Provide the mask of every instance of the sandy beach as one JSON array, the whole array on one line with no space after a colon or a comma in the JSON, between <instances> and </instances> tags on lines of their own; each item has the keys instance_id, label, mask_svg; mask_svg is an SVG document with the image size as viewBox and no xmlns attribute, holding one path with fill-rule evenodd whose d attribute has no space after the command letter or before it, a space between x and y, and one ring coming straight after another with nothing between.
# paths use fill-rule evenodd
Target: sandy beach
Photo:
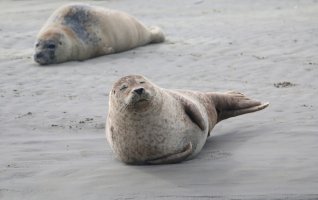
<instances>
[{"instance_id":1,"label":"sandy beach","mask_svg":"<svg viewBox=\"0 0 318 200\"><path fill-rule=\"evenodd\" d=\"M49 1L30 0L22 1L1 0L0 5L0 142L0 200L40 199L77 199L229 199L318 199L318 78L318 0L292 0L275 1L229 0L174 0L140 0L78 1L124 11L134 16L147 25L158 25L164 30L167 40L161 44L149 45L124 52L79 62L69 62L57 65L39 66L31 59L36 35L46 20L56 8L69 2L61 0ZM226 120L216 126L201 153L196 159L173 165L151 166L128 166L116 160L105 138L105 123L108 106L108 93L116 79L129 74L143 74L161 87L175 89L189 89L203 91L240 91L252 98L271 103L269 107L262 111Z\"/></svg>"}]
</instances>

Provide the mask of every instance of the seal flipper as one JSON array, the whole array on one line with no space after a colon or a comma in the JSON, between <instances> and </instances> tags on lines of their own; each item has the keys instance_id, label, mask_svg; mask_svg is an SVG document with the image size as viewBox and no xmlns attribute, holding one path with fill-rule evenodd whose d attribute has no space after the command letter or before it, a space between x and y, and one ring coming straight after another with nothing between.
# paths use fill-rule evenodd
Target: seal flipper
<instances>
[{"instance_id":1,"label":"seal flipper","mask_svg":"<svg viewBox=\"0 0 318 200\"><path fill-rule=\"evenodd\" d=\"M184 160L191 155L193 150L191 141L181 152L165 156L155 159L146 161L147 164L154 164L152 165L159 164L171 164L178 163Z\"/></svg>"},{"instance_id":2,"label":"seal flipper","mask_svg":"<svg viewBox=\"0 0 318 200\"><path fill-rule=\"evenodd\" d=\"M216 93L208 93L209 97L210 95L213 100L218 114L218 122L222 120L240 115L258 111L263 109L267 107L270 103L263 103L259 101L250 99L243 94L238 92L229 92L224 94Z\"/></svg>"},{"instance_id":3,"label":"seal flipper","mask_svg":"<svg viewBox=\"0 0 318 200\"><path fill-rule=\"evenodd\" d=\"M155 26L153 26L149 28L150 34L151 34L150 37L151 43L159 43L164 42L165 38L164 34L160 28Z\"/></svg>"},{"instance_id":4,"label":"seal flipper","mask_svg":"<svg viewBox=\"0 0 318 200\"><path fill-rule=\"evenodd\" d=\"M206 123L203 118L199 110L195 104L190 100L186 98L180 94L171 92L170 94L180 102L184 109L185 113L190 119L193 123L197 125L202 131L206 130Z\"/></svg>"}]
</instances>

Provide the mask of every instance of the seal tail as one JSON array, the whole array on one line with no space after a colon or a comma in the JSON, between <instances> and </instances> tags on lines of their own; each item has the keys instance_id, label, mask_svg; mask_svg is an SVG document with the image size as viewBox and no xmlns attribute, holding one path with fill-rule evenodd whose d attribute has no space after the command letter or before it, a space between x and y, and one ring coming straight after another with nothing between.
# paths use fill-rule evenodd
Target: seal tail
<instances>
[{"instance_id":1,"label":"seal tail","mask_svg":"<svg viewBox=\"0 0 318 200\"><path fill-rule=\"evenodd\" d=\"M151 43L160 43L165 41L165 37L163 31L158 27L154 26L149 28L150 34L151 32L150 39Z\"/></svg>"},{"instance_id":2,"label":"seal tail","mask_svg":"<svg viewBox=\"0 0 318 200\"><path fill-rule=\"evenodd\" d=\"M254 112L261 110L267 107L269 104L268 102L264 103L263 103L259 101L250 99L243 94L238 92L230 92L223 94L219 94L213 93L211 94L218 114L218 122L225 119L236 116Z\"/></svg>"},{"instance_id":3,"label":"seal tail","mask_svg":"<svg viewBox=\"0 0 318 200\"><path fill-rule=\"evenodd\" d=\"M184 160L191 155L193 150L191 141L181 152L170 155L165 156L155 159L146 161L147 164L154 164L152 165L161 164L173 164L178 163Z\"/></svg>"}]
</instances>

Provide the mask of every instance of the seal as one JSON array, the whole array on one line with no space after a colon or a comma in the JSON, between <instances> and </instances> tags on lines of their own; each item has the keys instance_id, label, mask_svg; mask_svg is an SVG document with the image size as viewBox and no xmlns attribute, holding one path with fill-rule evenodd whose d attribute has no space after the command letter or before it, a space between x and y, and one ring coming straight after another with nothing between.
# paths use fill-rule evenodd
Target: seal
<instances>
[{"instance_id":1,"label":"seal","mask_svg":"<svg viewBox=\"0 0 318 200\"><path fill-rule=\"evenodd\" d=\"M219 122L228 118L261 110L267 107L270 103L263 103L259 101L253 100L238 92L218 93L181 90L172 90L161 88L156 85L141 75L130 75L121 78L115 82L109 96L109 108L106 123L106 136L107 140L118 159L128 164L162 164L177 163L194 157L200 152L214 126Z\"/></svg>"},{"instance_id":2,"label":"seal","mask_svg":"<svg viewBox=\"0 0 318 200\"><path fill-rule=\"evenodd\" d=\"M158 43L163 42L165 38L163 33L160 28L156 27L146 28L143 24L133 17L123 12L84 4L68 4L57 9L49 18L38 34L36 41L35 48L34 61L42 65L78 60L79 61L103 55L120 52L151 43Z\"/></svg>"}]
</instances>

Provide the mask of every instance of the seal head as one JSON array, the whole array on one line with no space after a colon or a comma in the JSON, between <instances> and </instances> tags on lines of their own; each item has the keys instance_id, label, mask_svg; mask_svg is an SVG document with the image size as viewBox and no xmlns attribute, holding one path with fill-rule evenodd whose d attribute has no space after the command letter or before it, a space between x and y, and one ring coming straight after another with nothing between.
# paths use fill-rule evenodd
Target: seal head
<instances>
[{"instance_id":1,"label":"seal head","mask_svg":"<svg viewBox=\"0 0 318 200\"><path fill-rule=\"evenodd\" d=\"M64 49L66 44L65 37L63 33L64 32L52 30L47 30L40 39L36 42L35 47L34 61L40 64L41 65L46 65L60 62L61 58L65 57L66 56L62 54L67 54Z\"/></svg>"},{"instance_id":2,"label":"seal head","mask_svg":"<svg viewBox=\"0 0 318 200\"><path fill-rule=\"evenodd\" d=\"M156 99L155 97L157 93L155 88L150 81L149 81L142 76L138 75L132 76L127 76L120 79L115 83L111 92L111 102L115 103L117 108L119 108L122 113L127 113L124 111L128 111L134 113L143 113L148 111L152 109L154 104L156 104Z\"/></svg>"}]
</instances>

